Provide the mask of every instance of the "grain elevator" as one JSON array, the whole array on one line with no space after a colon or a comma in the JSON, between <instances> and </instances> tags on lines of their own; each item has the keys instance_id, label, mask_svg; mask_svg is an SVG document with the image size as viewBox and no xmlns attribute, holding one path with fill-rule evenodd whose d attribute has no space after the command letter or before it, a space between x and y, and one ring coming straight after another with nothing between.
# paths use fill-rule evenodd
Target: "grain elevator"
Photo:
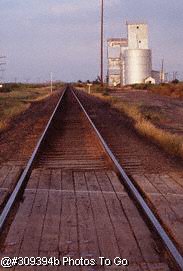
<instances>
[{"instance_id":1,"label":"grain elevator","mask_svg":"<svg viewBox=\"0 0 183 271\"><path fill-rule=\"evenodd\" d=\"M148 39L148 25L144 23L131 23L127 22L127 38L123 38L111 39L108 40L108 77L108 82L110 86L125 85L145 83L149 80L149 82L154 82L154 78L152 78L152 54L149 48Z\"/></svg>"}]
</instances>

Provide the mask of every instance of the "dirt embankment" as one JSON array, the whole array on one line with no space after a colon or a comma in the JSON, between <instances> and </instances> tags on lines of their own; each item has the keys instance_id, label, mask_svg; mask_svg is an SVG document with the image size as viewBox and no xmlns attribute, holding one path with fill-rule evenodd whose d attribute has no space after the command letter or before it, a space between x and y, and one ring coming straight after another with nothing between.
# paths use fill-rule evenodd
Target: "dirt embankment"
<instances>
[{"instance_id":1,"label":"dirt embankment","mask_svg":"<svg viewBox=\"0 0 183 271\"><path fill-rule=\"evenodd\" d=\"M24 165L27 160L30 156L33 150L51 115L57 103L60 96L60 91L57 91L51 96L43 100L39 101L32 102L29 108L25 111L13 119L10 124L8 128L4 131L0 133L0 165L4 162L11 161L15 164L19 164Z\"/></svg>"}]
</instances>

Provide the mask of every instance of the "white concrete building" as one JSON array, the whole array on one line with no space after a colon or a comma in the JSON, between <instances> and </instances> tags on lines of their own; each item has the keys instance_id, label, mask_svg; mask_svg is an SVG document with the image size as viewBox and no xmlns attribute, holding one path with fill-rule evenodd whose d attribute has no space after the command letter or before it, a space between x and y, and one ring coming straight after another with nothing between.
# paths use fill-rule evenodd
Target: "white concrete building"
<instances>
[{"instance_id":1,"label":"white concrete building","mask_svg":"<svg viewBox=\"0 0 183 271\"><path fill-rule=\"evenodd\" d=\"M143 23L128 23L127 21L127 26L128 44L128 49L148 49L148 25Z\"/></svg>"},{"instance_id":2,"label":"white concrete building","mask_svg":"<svg viewBox=\"0 0 183 271\"><path fill-rule=\"evenodd\" d=\"M144 82L146 84L155 84L156 83L155 79L151 76L150 76L146 78Z\"/></svg>"},{"instance_id":3,"label":"white concrete building","mask_svg":"<svg viewBox=\"0 0 183 271\"><path fill-rule=\"evenodd\" d=\"M108 82L110 86L121 85L127 85L141 83L145 83L145 81L148 77L152 77L156 83L156 78L153 77L152 68L152 53L149 48L148 41L148 25L144 23L127 23L127 39L108 39Z\"/></svg>"}]
</instances>

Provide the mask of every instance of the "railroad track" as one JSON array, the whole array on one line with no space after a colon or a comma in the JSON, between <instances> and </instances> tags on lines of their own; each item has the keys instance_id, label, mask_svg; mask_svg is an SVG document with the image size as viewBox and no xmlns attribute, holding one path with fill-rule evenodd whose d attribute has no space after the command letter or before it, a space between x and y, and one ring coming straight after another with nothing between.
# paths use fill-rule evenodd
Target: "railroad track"
<instances>
[{"instance_id":1,"label":"railroad track","mask_svg":"<svg viewBox=\"0 0 183 271\"><path fill-rule=\"evenodd\" d=\"M60 257L66 255L76 258L80 256L88 258L102 256L112 258L125 256L130 262L129 270L183 270L183 258L176 247L121 166L88 116L72 87L67 85L55 109L51 118L14 190L0 216L0 225L2 244L1 255L48 256L55 256ZM165 259L158 249L154 236L154 231L161 241L161 248L163 253L168 252L173 263L174 269L169 269ZM147 226L146 221L154 228L152 233ZM140 215L135 205L138 205L140 211L144 215ZM99 265L94 269L87 270L99 270ZM10 229L6 229L8 223ZM19 222L23 217L23 222ZM13 222L10 224L9 219Z\"/></svg>"}]
</instances>

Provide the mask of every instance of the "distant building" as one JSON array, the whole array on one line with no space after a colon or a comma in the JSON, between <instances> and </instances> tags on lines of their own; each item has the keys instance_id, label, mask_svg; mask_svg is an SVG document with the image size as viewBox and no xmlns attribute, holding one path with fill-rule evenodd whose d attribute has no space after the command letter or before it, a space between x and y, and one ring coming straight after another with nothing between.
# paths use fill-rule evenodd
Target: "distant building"
<instances>
[{"instance_id":1,"label":"distant building","mask_svg":"<svg viewBox=\"0 0 183 271\"><path fill-rule=\"evenodd\" d=\"M168 82L168 73L164 73L166 72L152 70L152 74L151 72L153 78L155 78L156 85L157 84L159 84L164 82Z\"/></svg>"},{"instance_id":2,"label":"distant building","mask_svg":"<svg viewBox=\"0 0 183 271\"><path fill-rule=\"evenodd\" d=\"M152 54L148 44L148 25L144 23L127 23L127 39L120 38L112 39L108 39L108 82L109 86L125 85L141 83L145 83L147 78L151 77L151 82L159 83L159 76L162 77L160 72L152 71Z\"/></svg>"},{"instance_id":3,"label":"distant building","mask_svg":"<svg viewBox=\"0 0 183 271\"><path fill-rule=\"evenodd\" d=\"M147 77L144 81L145 84L155 84L156 83L155 79L151 76Z\"/></svg>"},{"instance_id":4,"label":"distant building","mask_svg":"<svg viewBox=\"0 0 183 271\"><path fill-rule=\"evenodd\" d=\"M151 72L153 79L154 77L157 84L161 83L161 72L159 71L152 70L152 74Z\"/></svg>"},{"instance_id":5,"label":"distant building","mask_svg":"<svg viewBox=\"0 0 183 271\"><path fill-rule=\"evenodd\" d=\"M123 81L123 67L122 67L124 63L123 62L123 58L124 52L128 47L128 40L126 39L116 38L118 39L109 39L108 42L108 78L109 82L108 82L110 86L116 86L122 83Z\"/></svg>"}]
</instances>

